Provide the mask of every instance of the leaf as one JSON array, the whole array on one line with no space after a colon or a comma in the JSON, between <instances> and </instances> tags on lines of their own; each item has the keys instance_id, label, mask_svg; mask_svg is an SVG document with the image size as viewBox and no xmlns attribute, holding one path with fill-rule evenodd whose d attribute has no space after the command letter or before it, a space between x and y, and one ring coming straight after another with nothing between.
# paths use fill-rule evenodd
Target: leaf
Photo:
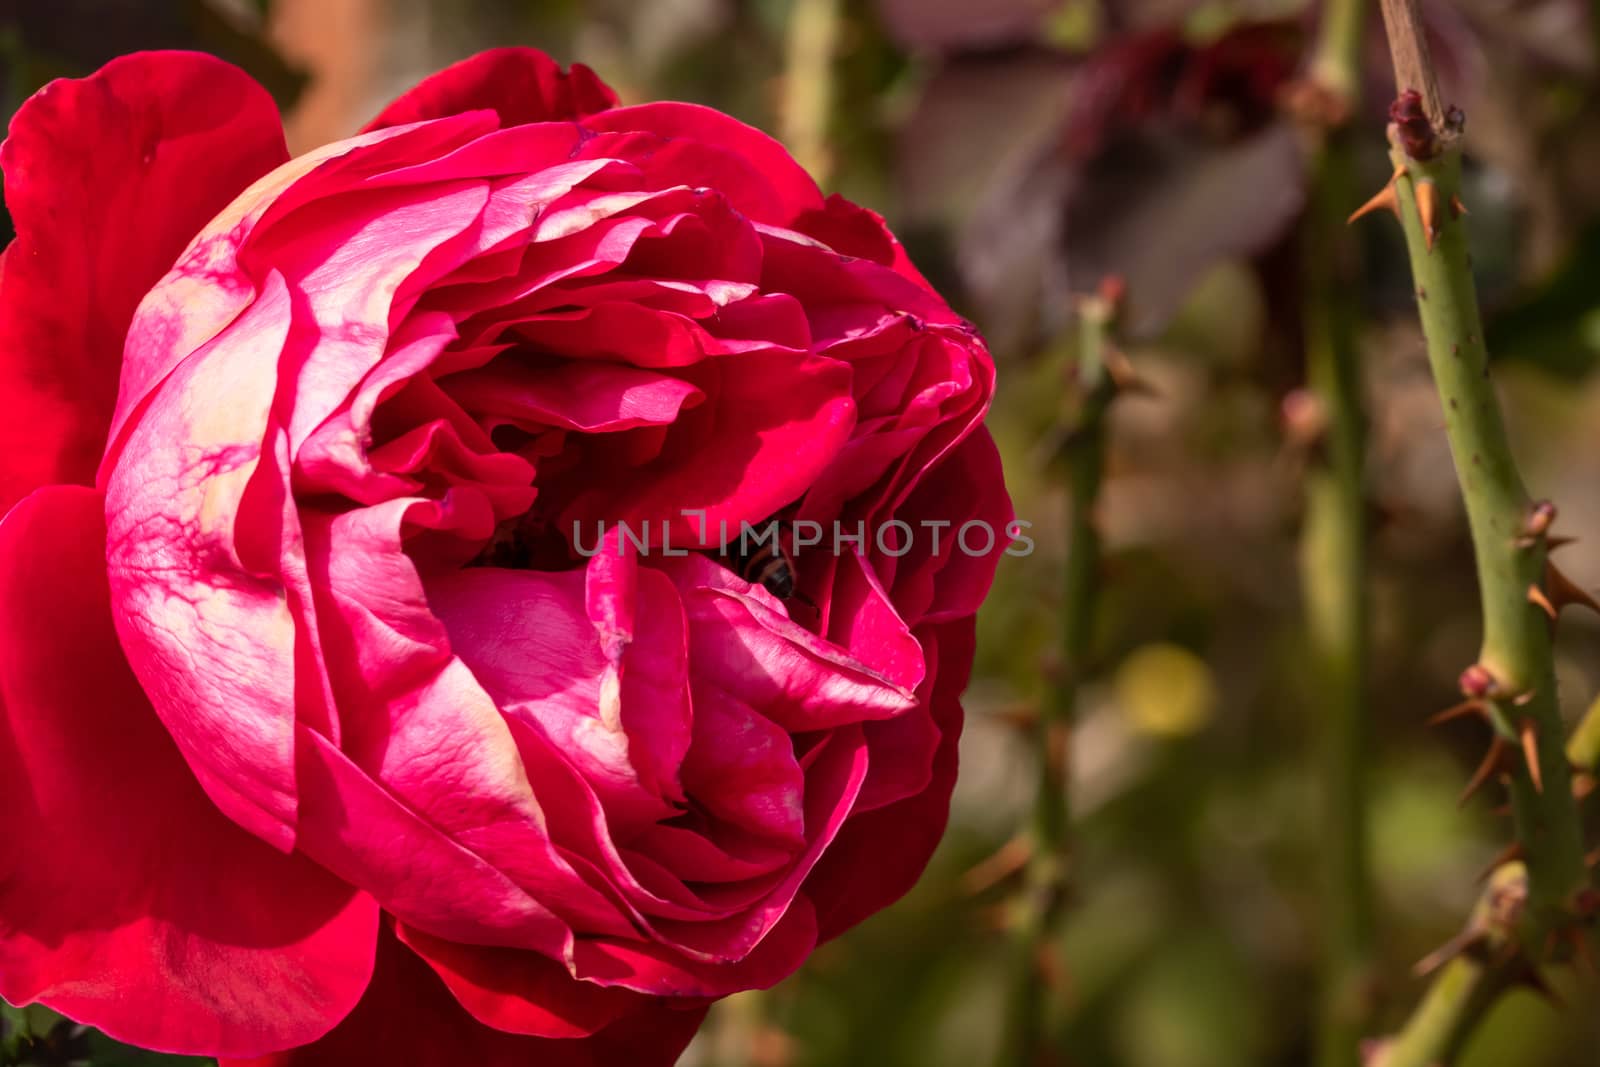
<instances>
[{"instance_id":1,"label":"leaf","mask_svg":"<svg viewBox=\"0 0 1600 1067\"><path fill-rule=\"evenodd\" d=\"M908 48L941 51L988 48L1036 39L1043 24L1056 10L1065 6L1064 0L915 0L878 0L878 11L891 37Z\"/></svg>"}]
</instances>

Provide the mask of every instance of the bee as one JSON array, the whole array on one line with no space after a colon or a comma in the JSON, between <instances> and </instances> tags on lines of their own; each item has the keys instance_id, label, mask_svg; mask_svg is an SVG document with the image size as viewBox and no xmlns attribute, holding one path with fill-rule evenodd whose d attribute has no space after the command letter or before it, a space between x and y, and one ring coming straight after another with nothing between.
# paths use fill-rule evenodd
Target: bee
<instances>
[{"instance_id":1,"label":"bee","mask_svg":"<svg viewBox=\"0 0 1600 1067\"><path fill-rule=\"evenodd\" d=\"M792 558L782 546L774 541L759 546L749 553L738 552L732 557L733 568L738 575L749 583L761 586L779 600L787 601L796 595L796 573ZM746 547L741 540L740 549Z\"/></svg>"},{"instance_id":2,"label":"bee","mask_svg":"<svg viewBox=\"0 0 1600 1067\"><path fill-rule=\"evenodd\" d=\"M720 559L744 580L753 585L759 585L782 602L797 601L815 607L812 601L798 590L798 577L793 557L782 543L781 537L775 533L766 539L742 534L736 541L726 545Z\"/></svg>"}]
</instances>

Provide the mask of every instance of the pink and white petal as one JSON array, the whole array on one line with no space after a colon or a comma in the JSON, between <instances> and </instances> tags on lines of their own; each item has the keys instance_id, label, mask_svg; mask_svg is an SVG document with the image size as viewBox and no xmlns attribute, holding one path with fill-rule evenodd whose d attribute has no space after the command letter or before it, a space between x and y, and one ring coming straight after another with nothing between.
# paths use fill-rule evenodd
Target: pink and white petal
<instances>
[{"instance_id":1,"label":"pink and white petal","mask_svg":"<svg viewBox=\"0 0 1600 1067\"><path fill-rule=\"evenodd\" d=\"M140 302L128 332L109 442L99 475L102 483L117 460L130 421L152 390L184 360L210 342L251 304L270 272L270 264L244 263L256 234L270 232L281 219L318 200L359 187L363 181L432 155L447 153L493 129L493 116L478 113L418 126L387 129L333 143L285 163L256 181L206 224L168 272Z\"/></svg>"},{"instance_id":2,"label":"pink and white petal","mask_svg":"<svg viewBox=\"0 0 1600 1067\"><path fill-rule=\"evenodd\" d=\"M645 1006L586 1038L548 1039L509 1033L483 1024L460 1005L437 974L411 950L387 931L379 940L378 967L368 994L340 1027L318 1042L281 1054L250 1060L222 1060L219 1067L347 1067L367 1063L426 1067L672 1067L696 1032L709 1006L705 1001L650 999Z\"/></svg>"},{"instance_id":3,"label":"pink and white petal","mask_svg":"<svg viewBox=\"0 0 1600 1067\"><path fill-rule=\"evenodd\" d=\"M210 56L180 52L149 52L116 58L88 79L54 81L25 102L14 117L0 157L5 173L5 196L17 233L0 274L0 395L7 396L9 415L0 426L0 513L40 484L94 482L115 405L125 337L139 301L163 276L196 233L248 185L288 158L276 109L269 95L242 71Z\"/></svg>"},{"instance_id":4,"label":"pink and white petal","mask_svg":"<svg viewBox=\"0 0 1600 1067\"><path fill-rule=\"evenodd\" d=\"M438 828L354 764L325 737L303 728L298 734L300 780L308 817L299 845L309 855L353 885L361 886L379 901L385 911L438 936L478 944L501 944L565 954L571 938L570 928L544 904L479 855Z\"/></svg>"},{"instance_id":5,"label":"pink and white petal","mask_svg":"<svg viewBox=\"0 0 1600 1067\"><path fill-rule=\"evenodd\" d=\"M37 1001L136 1045L170 1052L233 1056L257 1054L309 1042L328 1031L354 1007L372 973L378 912L374 901L299 854L284 855L236 826L210 803L151 708L118 645L104 573L105 530L101 498L89 488L47 487L22 502L0 524L0 804L15 832L0 836L0 994L15 1004Z\"/></svg>"},{"instance_id":6,"label":"pink and white petal","mask_svg":"<svg viewBox=\"0 0 1600 1067\"><path fill-rule=\"evenodd\" d=\"M602 802L614 833L641 827L676 814L668 799L681 797L676 768L689 744L690 718L682 614L672 587L655 587L661 576L643 571L642 611L628 622L637 642L616 642L620 663L608 661L586 606L584 574L577 572L549 573L473 568L428 579L428 604L448 632L451 645L504 715L537 731L577 769ZM643 753L651 743L660 744L661 752Z\"/></svg>"},{"instance_id":7,"label":"pink and white petal","mask_svg":"<svg viewBox=\"0 0 1600 1067\"><path fill-rule=\"evenodd\" d=\"M534 123L572 121L615 107L617 95L587 67L579 63L566 70L544 53L528 47L507 47L482 52L425 79L389 105L366 129L372 130L445 117L464 112L488 109L496 112L503 127Z\"/></svg>"},{"instance_id":8,"label":"pink and white petal","mask_svg":"<svg viewBox=\"0 0 1600 1067\"><path fill-rule=\"evenodd\" d=\"M242 826L287 852L293 845L296 821L294 758L296 622L280 579L246 564L247 546L278 539L282 514L242 512L249 487L257 476L277 476L261 462L277 380L275 360L260 355L280 351L289 331L290 298L280 276L273 274L256 303L202 354L182 365L151 400L106 485L107 564L118 632L135 672L196 776L218 807Z\"/></svg>"},{"instance_id":9,"label":"pink and white petal","mask_svg":"<svg viewBox=\"0 0 1600 1067\"><path fill-rule=\"evenodd\" d=\"M318 600L318 616L342 714L344 755L405 807L560 914L587 928L609 929L623 922L613 905L560 858L547 835L546 818L504 717L469 666L454 654L446 627L434 613L423 580L405 549L406 532L446 527L452 520L447 502L402 499L333 516L306 511L304 521L309 571ZM561 955L562 948L545 940L537 946L550 955Z\"/></svg>"}]
</instances>

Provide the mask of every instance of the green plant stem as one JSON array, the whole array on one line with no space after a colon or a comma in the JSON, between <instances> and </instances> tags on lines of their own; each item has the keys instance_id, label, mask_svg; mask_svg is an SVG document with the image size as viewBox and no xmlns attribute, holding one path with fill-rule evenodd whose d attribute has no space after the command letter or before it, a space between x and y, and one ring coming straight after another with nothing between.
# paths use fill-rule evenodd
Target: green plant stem
<instances>
[{"instance_id":1,"label":"green plant stem","mask_svg":"<svg viewBox=\"0 0 1600 1067\"><path fill-rule=\"evenodd\" d=\"M1355 192L1352 130L1342 126L1315 130L1312 184L1305 226L1305 334L1308 385L1328 420L1320 456L1307 472L1305 516L1301 540L1301 573L1318 706L1321 807L1319 846L1324 859L1322 975L1316 1061L1319 1067L1357 1067L1371 1012L1374 920L1368 855L1367 782L1368 741L1367 668L1368 619L1365 466L1366 429L1358 350L1357 253L1344 219ZM1317 49L1310 67L1313 83L1337 103L1336 111L1347 116L1358 101L1364 0L1325 0Z\"/></svg>"},{"instance_id":2,"label":"green plant stem","mask_svg":"<svg viewBox=\"0 0 1600 1067\"><path fill-rule=\"evenodd\" d=\"M840 28L841 0L792 0L786 36L786 65L783 84L783 103L780 117L782 138L798 162L821 184L825 184L831 174L833 161L829 142L834 96L833 64Z\"/></svg>"},{"instance_id":3,"label":"green plant stem","mask_svg":"<svg viewBox=\"0 0 1600 1067\"><path fill-rule=\"evenodd\" d=\"M1447 204L1460 192L1460 152L1452 146L1434 159L1417 162L1395 148L1395 162L1408 168L1396 185L1431 367L1444 407L1446 430L1467 511L1477 565L1484 625L1479 663L1493 678L1498 689L1499 727L1510 735L1510 726L1530 718L1537 726L1543 789L1537 791L1520 760L1510 785L1518 837L1527 850L1533 916L1546 925L1562 917L1573 892L1587 882L1582 862L1582 836L1565 753L1565 733L1557 705L1550 622L1528 599L1529 588L1543 581L1544 542L1518 543L1532 505L1512 456L1492 383L1468 256L1464 219L1453 219ZM1440 231L1430 251L1418 213L1416 188L1427 180L1436 184Z\"/></svg>"},{"instance_id":4,"label":"green plant stem","mask_svg":"<svg viewBox=\"0 0 1600 1067\"><path fill-rule=\"evenodd\" d=\"M1510 985L1513 976L1504 965L1494 966L1490 961L1504 956L1515 940L1527 883L1525 865L1512 861L1492 871L1467 927L1480 935L1472 947L1444 963L1400 1033L1386 1045L1371 1067L1436 1067L1453 1062L1493 1003Z\"/></svg>"},{"instance_id":5,"label":"green plant stem","mask_svg":"<svg viewBox=\"0 0 1600 1067\"><path fill-rule=\"evenodd\" d=\"M1514 743L1516 727L1530 719L1535 728L1543 788L1536 788L1527 767L1517 760L1509 783L1517 837L1524 850L1527 877L1526 900L1517 910L1516 941L1538 955L1548 932L1569 921L1574 894L1587 884L1581 830L1556 696L1550 624L1528 600L1528 589L1542 580L1546 547L1542 539L1522 537L1532 505L1514 461L1491 380L1469 256L1465 222L1451 209L1461 191L1461 157L1457 132L1447 121L1430 65L1416 0L1382 0L1399 89L1418 91L1434 134L1428 159L1412 158L1392 131L1394 163L1405 171L1394 182L1430 365L1444 410L1446 431L1467 513L1477 568L1484 629L1479 664L1492 679L1492 720L1503 739ZM1448 1061L1496 993L1502 968L1477 969L1464 958L1446 966L1381 1063L1383 1067L1435 1067ZM1431 182L1436 232L1431 242L1424 230L1417 192Z\"/></svg>"},{"instance_id":6,"label":"green plant stem","mask_svg":"<svg viewBox=\"0 0 1600 1067\"><path fill-rule=\"evenodd\" d=\"M1073 369L1078 400L1065 449L1070 516L1063 590L1059 676L1048 700L1042 705L1035 730L1040 773L1029 831L1029 858L1012 919L1012 986L1000 1067L1032 1067L1042 1061L1048 1046L1043 955L1050 951L1067 890L1070 813L1068 783L1070 736L1080 686L1088 665L1101 564L1101 544L1095 516L1104 470L1107 414L1116 389L1105 364L1114 309L1103 297L1083 300Z\"/></svg>"}]
</instances>

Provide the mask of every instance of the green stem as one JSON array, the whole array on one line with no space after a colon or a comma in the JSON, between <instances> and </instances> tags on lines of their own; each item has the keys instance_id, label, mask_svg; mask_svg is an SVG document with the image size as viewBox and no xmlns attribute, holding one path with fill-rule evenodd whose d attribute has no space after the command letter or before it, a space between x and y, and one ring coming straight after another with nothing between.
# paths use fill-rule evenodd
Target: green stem
<instances>
[{"instance_id":1,"label":"green stem","mask_svg":"<svg viewBox=\"0 0 1600 1067\"><path fill-rule=\"evenodd\" d=\"M1092 626L1101 564L1101 546L1095 516L1104 467L1107 412L1116 390L1106 364L1108 336L1115 309L1111 300L1098 296L1082 301L1074 365L1079 405L1070 424L1066 455L1070 516L1063 593L1059 679L1038 717L1036 742L1039 755L1039 779L1030 829L1030 853L1013 919L1013 980L1001 1067L1031 1067L1042 1060L1047 1047L1045 989L1040 971L1041 955L1049 952L1066 895L1070 821L1068 794L1069 742L1078 693L1091 653Z\"/></svg>"},{"instance_id":2,"label":"green stem","mask_svg":"<svg viewBox=\"0 0 1600 1067\"><path fill-rule=\"evenodd\" d=\"M834 80L832 70L840 27L840 0L792 0L786 39L787 50L781 117L781 136L798 162L821 184L826 184L833 162L829 146L829 129L832 117Z\"/></svg>"},{"instance_id":3,"label":"green stem","mask_svg":"<svg viewBox=\"0 0 1600 1067\"><path fill-rule=\"evenodd\" d=\"M1374 920L1368 854L1367 783L1368 707L1366 698L1368 625L1365 466L1366 422L1362 402L1357 329L1359 263L1344 218L1354 197L1354 144L1349 128L1320 129L1305 231L1307 384L1328 419L1321 457L1307 473L1301 571L1315 682L1319 697L1319 752L1321 759L1321 851L1324 858L1322 976L1316 1062L1322 1067L1357 1067L1371 1015ZM1336 111L1347 115L1355 105L1359 83L1364 7L1362 0L1326 0L1317 50L1310 67L1314 85L1337 101Z\"/></svg>"},{"instance_id":4,"label":"green stem","mask_svg":"<svg viewBox=\"0 0 1600 1067\"><path fill-rule=\"evenodd\" d=\"M1463 495L1476 558L1484 627L1479 663L1495 681L1502 727L1531 719L1537 730L1543 789L1535 789L1527 769L1519 763L1510 783L1518 836L1527 850L1533 916L1545 926L1563 918L1572 894L1587 882L1582 860L1582 836L1565 753L1565 733L1557 704L1550 625L1544 614L1528 600L1528 589L1543 580L1544 542L1520 539L1532 505L1516 467L1489 374L1463 219L1454 217L1448 205L1460 194L1461 154L1452 144L1431 160L1417 161L1395 148L1395 164L1407 167L1396 186L1431 368L1444 408L1446 431ZM1430 250L1418 212L1417 188L1426 181L1434 183L1438 233Z\"/></svg>"},{"instance_id":5,"label":"green stem","mask_svg":"<svg viewBox=\"0 0 1600 1067\"><path fill-rule=\"evenodd\" d=\"M1443 965L1399 1034L1386 1044L1372 1067L1436 1067L1453 1062L1496 999L1509 987L1513 976L1505 965L1493 966L1489 961L1504 957L1515 942L1528 879L1524 864L1513 862L1499 866L1490 876L1467 927L1477 935L1473 943Z\"/></svg>"}]
</instances>

